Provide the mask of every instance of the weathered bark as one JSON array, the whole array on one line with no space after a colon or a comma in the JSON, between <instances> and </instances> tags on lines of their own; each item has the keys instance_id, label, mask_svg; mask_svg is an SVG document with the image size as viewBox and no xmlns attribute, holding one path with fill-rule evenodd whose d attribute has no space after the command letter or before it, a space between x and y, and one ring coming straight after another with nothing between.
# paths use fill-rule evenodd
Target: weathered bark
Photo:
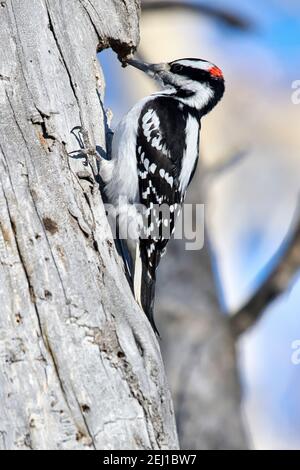
<instances>
[{"instance_id":1,"label":"weathered bark","mask_svg":"<svg viewBox=\"0 0 300 470\"><path fill-rule=\"evenodd\" d=\"M0 449L111 449L174 448L178 446L171 400L165 378L158 344L147 320L134 301L116 254L93 170L95 164L83 167L83 159L70 158L69 153L78 150L78 144L70 130L79 125L86 131L90 145L99 147L102 152L106 150L105 117L99 96L103 98L104 80L96 59L96 49L111 46L122 57L136 47L138 39L138 0L7 0L0 3L0 318Z\"/></svg>"}]
</instances>

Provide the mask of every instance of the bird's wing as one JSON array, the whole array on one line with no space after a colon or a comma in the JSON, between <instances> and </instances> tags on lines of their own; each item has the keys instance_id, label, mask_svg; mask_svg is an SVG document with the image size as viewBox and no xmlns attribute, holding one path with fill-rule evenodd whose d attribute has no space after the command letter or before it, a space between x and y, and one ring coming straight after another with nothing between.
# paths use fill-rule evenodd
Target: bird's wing
<instances>
[{"instance_id":1,"label":"bird's wing","mask_svg":"<svg viewBox=\"0 0 300 470\"><path fill-rule=\"evenodd\" d=\"M174 230L175 222L184 194L180 191L179 176L181 167L182 155L179 154L182 149L185 136L185 121L183 116L173 107L178 105L170 100L156 99L147 103L141 114L139 121L137 139L137 156L140 203L145 206L144 215L144 230L141 238L140 245L142 259L154 277L156 268L169 239Z\"/></svg>"}]
</instances>

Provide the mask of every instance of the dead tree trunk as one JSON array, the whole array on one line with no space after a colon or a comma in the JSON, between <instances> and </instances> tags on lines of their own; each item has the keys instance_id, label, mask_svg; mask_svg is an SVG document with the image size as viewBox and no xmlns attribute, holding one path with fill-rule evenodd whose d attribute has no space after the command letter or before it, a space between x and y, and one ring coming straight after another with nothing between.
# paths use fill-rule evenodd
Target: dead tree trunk
<instances>
[{"instance_id":1,"label":"dead tree trunk","mask_svg":"<svg viewBox=\"0 0 300 470\"><path fill-rule=\"evenodd\" d=\"M71 130L80 125L86 132L88 144L106 151L105 118L101 104L104 88L102 73L96 59L96 49L111 47L122 57L135 48L138 40L139 0L2 0L0 4L0 313L0 449L127 449L157 449L176 448L178 444L171 401L164 373L158 344L145 317L134 301L117 257L95 177L96 162L91 162L84 168L82 159L70 158L69 154L79 149Z\"/></svg>"}]
</instances>

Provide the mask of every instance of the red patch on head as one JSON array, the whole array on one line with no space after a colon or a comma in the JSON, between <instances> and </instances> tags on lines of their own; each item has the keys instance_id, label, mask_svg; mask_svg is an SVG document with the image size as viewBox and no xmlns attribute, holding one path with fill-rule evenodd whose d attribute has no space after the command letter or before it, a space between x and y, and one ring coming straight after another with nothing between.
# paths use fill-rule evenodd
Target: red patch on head
<instances>
[{"instance_id":1,"label":"red patch on head","mask_svg":"<svg viewBox=\"0 0 300 470\"><path fill-rule=\"evenodd\" d=\"M222 69L220 69L216 66L215 66L210 69L209 68L209 73L214 77L219 78L223 78L223 74L221 70Z\"/></svg>"}]
</instances>

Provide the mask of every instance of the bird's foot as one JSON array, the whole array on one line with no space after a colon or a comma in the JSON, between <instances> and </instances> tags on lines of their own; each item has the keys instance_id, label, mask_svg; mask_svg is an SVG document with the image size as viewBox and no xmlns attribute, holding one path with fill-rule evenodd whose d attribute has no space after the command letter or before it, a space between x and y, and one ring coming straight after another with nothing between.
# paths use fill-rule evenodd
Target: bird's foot
<instances>
[{"instance_id":1,"label":"bird's foot","mask_svg":"<svg viewBox=\"0 0 300 470\"><path fill-rule=\"evenodd\" d=\"M69 155L76 158L85 157L85 166L90 166L95 174L98 174L97 167L97 163L94 162L101 162L102 158L100 154L97 149L97 147L91 144L89 136L88 131L82 127L78 126L73 128L71 132L75 137L79 145L80 149L69 153Z\"/></svg>"}]
</instances>

